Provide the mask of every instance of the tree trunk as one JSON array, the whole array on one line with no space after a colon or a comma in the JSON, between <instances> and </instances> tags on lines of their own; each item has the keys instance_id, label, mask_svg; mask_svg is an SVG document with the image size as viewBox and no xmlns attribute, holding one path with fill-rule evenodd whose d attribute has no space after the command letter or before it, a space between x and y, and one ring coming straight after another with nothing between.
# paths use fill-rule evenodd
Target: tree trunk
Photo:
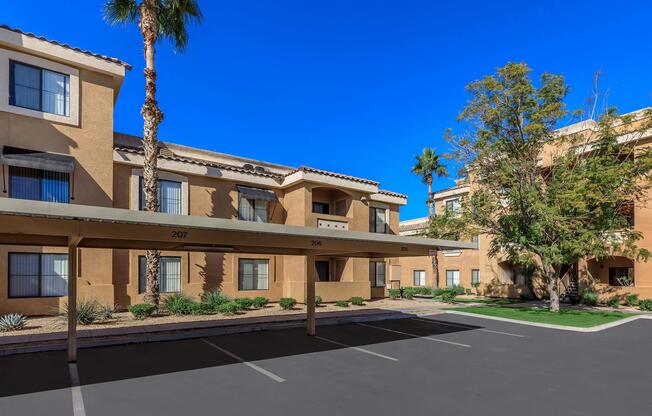
<instances>
[{"instance_id":1,"label":"tree trunk","mask_svg":"<svg viewBox=\"0 0 652 416\"><path fill-rule=\"evenodd\" d=\"M139 7L140 17L139 25L144 42L144 52L146 66L144 70L145 80L145 101L141 109L141 114L143 118L143 138L142 142L144 153L143 180L143 186L145 198L145 210L154 212L158 210L158 187L157 166L158 144L158 127L163 118L156 99L155 45L158 33L158 24L152 0L143 0ZM147 250L146 255L146 287L144 301L155 305L159 309L159 264L160 252L156 250Z\"/></svg>"},{"instance_id":2,"label":"tree trunk","mask_svg":"<svg viewBox=\"0 0 652 416\"><path fill-rule=\"evenodd\" d=\"M546 279L548 283L550 302L549 310L553 312L559 312L560 308L559 283L559 274L557 270L553 267L549 267L545 269Z\"/></svg>"},{"instance_id":3,"label":"tree trunk","mask_svg":"<svg viewBox=\"0 0 652 416\"><path fill-rule=\"evenodd\" d=\"M435 210L433 197L432 190L432 176L433 175L429 176L427 180L428 196L428 203L429 217L431 218L435 216Z\"/></svg>"},{"instance_id":4,"label":"tree trunk","mask_svg":"<svg viewBox=\"0 0 652 416\"><path fill-rule=\"evenodd\" d=\"M439 261L438 257L439 253L439 250L437 250L434 256L431 256L432 267L433 271L433 286L436 290L439 286L438 282L439 276Z\"/></svg>"}]
</instances>

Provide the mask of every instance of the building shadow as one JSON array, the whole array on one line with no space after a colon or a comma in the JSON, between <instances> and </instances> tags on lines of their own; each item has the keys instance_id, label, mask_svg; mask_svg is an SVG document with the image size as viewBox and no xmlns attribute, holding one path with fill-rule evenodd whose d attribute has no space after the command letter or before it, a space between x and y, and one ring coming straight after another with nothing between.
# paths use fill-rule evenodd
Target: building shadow
<instances>
[{"instance_id":1,"label":"building shadow","mask_svg":"<svg viewBox=\"0 0 652 416\"><path fill-rule=\"evenodd\" d=\"M202 338L232 352L247 361L256 361L339 350L346 347L312 337L306 336L304 328L283 329L214 336L205 336L200 338L80 349L78 353L78 366L81 384L86 385L117 381L230 365L239 362L204 342ZM0 397L6 397L70 387L65 351L57 351L14 355L0 357ZM430 323L423 320L407 319L413 315L407 315L405 319L370 322L365 324L322 325L318 327L318 335L354 347L370 346L405 340L414 339L410 334L418 336L434 336L469 331L480 327L460 324L450 325L432 319Z\"/></svg>"}]
</instances>

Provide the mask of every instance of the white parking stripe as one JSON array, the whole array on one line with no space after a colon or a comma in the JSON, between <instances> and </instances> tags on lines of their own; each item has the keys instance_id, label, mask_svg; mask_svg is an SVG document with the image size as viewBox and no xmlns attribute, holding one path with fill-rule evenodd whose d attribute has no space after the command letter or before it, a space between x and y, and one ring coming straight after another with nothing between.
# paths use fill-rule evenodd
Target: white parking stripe
<instances>
[{"instance_id":1,"label":"white parking stripe","mask_svg":"<svg viewBox=\"0 0 652 416\"><path fill-rule=\"evenodd\" d=\"M334 344L343 347L351 349L381 358L393 361L398 361L398 359L396 358L381 354L362 348L349 345L333 340L329 339L319 336L315 336L315 338L320 340Z\"/></svg>"},{"instance_id":2,"label":"white parking stripe","mask_svg":"<svg viewBox=\"0 0 652 416\"><path fill-rule=\"evenodd\" d=\"M85 416L85 409L79 378L78 371L76 363L69 363L69 373L71 385L73 412L73 416Z\"/></svg>"},{"instance_id":3,"label":"white parking stripe","mask_svg":"<svg viewBox=\"0 0 652 416\"><path fill-rule=\"evenodd\" d=\"M490 330L482 328L476 328L469 326L458 324L451 323L447 322L437 321L430 320L426 318L414 318L414 320L425 322L433 324L438 324L455 327L464 328L471 330L484 332L497 334L515 337L519 337L524 338L524 335L505 332L499 331Z\"/></svg>"},{"instance_id":4,"label":"white parking stripe","mask_svg":"<svg viewBox=\"0 0 652 416\"><path fill-rule=\"evenodd\" d=\"M216 349L256 371L268 377L277 382L282 382L286 381L286 380L267 370L257 365L247 361L235 354L230 351L223 348L205 339L200 339L205 343L210 346Z\"/></svg>"},{"instance_id":5,"label":"white parking stripe","mask_svg":"<svg viewBox=\"0 0 652 416\"><path fill-rule=\"evenodd\" d=\"M471 345L460 343L444 340L432 337L425 336L421 336L414 334L404 332L390 329L373 325L370 325L362 323L357 323L357 325L386 331L400 334L412 337L426 340L439 342L462 347L470 348Z\"/></svg>"}]
</instances>

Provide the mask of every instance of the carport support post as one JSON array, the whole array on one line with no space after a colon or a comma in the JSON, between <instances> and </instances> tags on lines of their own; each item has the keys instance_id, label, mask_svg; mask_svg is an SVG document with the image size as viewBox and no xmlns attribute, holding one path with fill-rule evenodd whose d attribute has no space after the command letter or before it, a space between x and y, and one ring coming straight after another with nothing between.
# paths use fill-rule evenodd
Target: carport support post
<instances>
[{"instance_id":1,"label":"carport support post","mask_svg":"<svg viewBox=\"0 0 652 416\"><path fill-rule=\"evenodd\" d=\"M68 303L67 307L68 333L68 362L74 363L77 359L77 253L78 245L81 239L78 237L70 237L68 244Z\"/></svg>"},{"instance_id":2,"label":"carport support post","mask_svg":"<svg viewBox=\"0 0 652 416\"><path fill-rule=\"evenodd\" d=\"M312 336L316 336L316 328L315 315L316 311L315 296L315 283L316 275L315 256L307 253L306 258L306 297L307 319L307 335Z\"/></svg>"}]
</instances>

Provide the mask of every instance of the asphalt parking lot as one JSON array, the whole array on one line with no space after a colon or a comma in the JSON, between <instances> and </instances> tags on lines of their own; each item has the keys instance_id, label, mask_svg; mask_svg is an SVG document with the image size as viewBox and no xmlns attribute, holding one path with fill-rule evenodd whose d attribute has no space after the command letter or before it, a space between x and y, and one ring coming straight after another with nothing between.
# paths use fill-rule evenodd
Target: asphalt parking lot
<instances>
[{"instance_id":1,"label":"asphalt parking lot","mask_svg":"<svg viewBox=\"0 0 652 416\"><path fill-rule=\"evenodd\" d=\"M71 415L80 416L222 414L272 415L548 415L586 415L649 414L652 408L652 320L639 320L597 333L577 333L453 315L439 315L429 317L318 327L318 337L310 338L299 328L176 341L86 349L80 350L77 367L67 365L65 352L46 352L0 357L0 415Z\"/></svg>"}]
</instances>

